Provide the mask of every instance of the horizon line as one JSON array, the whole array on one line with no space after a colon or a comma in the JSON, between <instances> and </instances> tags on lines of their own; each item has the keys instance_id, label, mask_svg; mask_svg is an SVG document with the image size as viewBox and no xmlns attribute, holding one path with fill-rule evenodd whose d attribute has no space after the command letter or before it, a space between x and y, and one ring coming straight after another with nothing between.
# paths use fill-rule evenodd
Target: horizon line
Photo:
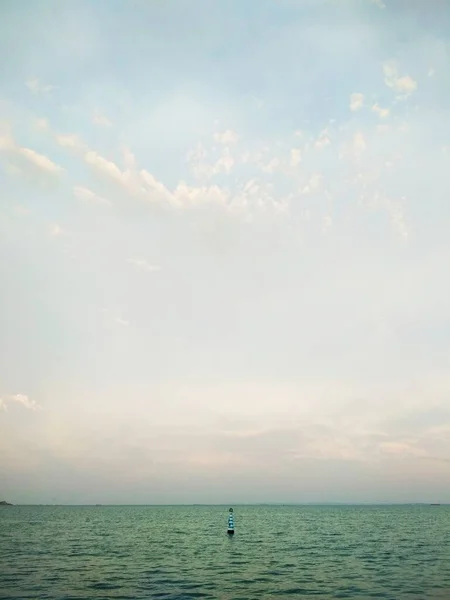
<instances>
[{"instance_id":1,"label":"horizon line","mask_svg":"<svg viewBox=\"0 0 450 600\"><path fill-rule=\"evenodd\" d=\"M191 507L200 506L205 507L212 506L222 507L234 505L235 506L409 506L413 505L438 506L449 506L450 502L436 502L414 501L404 502L396 501L363 501L355 502L351 501L345 502L340 501L318 502L310 501L312 502L254 502L208 503L197 502L195 503L113 503L105 502L96 503L40 502L28 502L8 503L8 505L17 506L40 506L95 507L105 506L116 507L132 506L141 507L172 507L176 506L185 507Z\"/></svg>"}]
</instances>

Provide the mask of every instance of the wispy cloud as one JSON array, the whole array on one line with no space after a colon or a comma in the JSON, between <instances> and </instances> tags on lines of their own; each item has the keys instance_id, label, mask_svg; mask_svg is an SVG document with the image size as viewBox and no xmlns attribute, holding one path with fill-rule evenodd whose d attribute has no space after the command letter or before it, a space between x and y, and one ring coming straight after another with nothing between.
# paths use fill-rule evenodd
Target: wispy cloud
<instances>
[{"instance_id":1,"label":"wispy cloud","mask_svg":"<svg viewBox=\"0 0 450 600\"><path fill-rule=\"evenodd\" d=\"M56 223L54 223L49 226L49 231L50 235L54 237L58 237L64 234L64 230L61 226Z\"/></svg>"},{"instance_id":2,"label":"wispy cloud","mask_svg":"<svg viewBox=\"0 0 450 600\"><path fill-rule=\"evenodd\" d=\"M94 113L93 120L93 124L101 127L105 127L107 128L112 127L112 122L104 115L97 111L97 112Z\"/></svg>"},{"instance_id":3,"label":"wispy cloud","mask_svg":"<svg viewBox=\"0 0 450 600\"><path fill-rule=\"evenodd\" d=\"M34 400L30 399L27 395L21 394L15 394L11 395L0 397L0 410L7 412L9 405L14 404L18 404L27 409L31 411L37 411L41 410L41 406Z\"/></svg>"},{"instance_id":4,"label":"wispy cloud","mask_svg":"<svg viewBox=\"0 0 450 600\"><path fill-rule=\"evenodd\" d=\"M100 196L91 190L82 186L74 186L73 191L75 197L81 200L91 203L109 205L112 203L110 201Z\"/></svg>"},{"instance_id":5,"label":"wispy cloud","mask_svg":"<svg viewBox=\"0 0 450 600\"><path fill-rule=\"evenodd\" d=\"M388 62L383 65L383 70L385 77L385 84L396 92L400 96L406 98L416 91L417 87L417 82L409 75L400 76L398 72L398 68L395 62Z\"/></svg>"},{"instance_id":6,"label":"wispy cloud","mask_svg":"<svg viewBox=\"0 0 450 600\"><path fill-rule=\"evenodd\" d=\"M68 148L76 151L83 152L87 150L87 148L83 141L82 141L78 135L70 134L55 134L55 139L58 145L64 148Z\"/></svg>"},{"instance_id":7,"label":"wispy cloud","mask_svg":"<svg viewBox=\"0 0 450 600\"><path fill-rule=\"evenodd\" d=\"M27 80L25 84L28 89L34 94L43 94L48 95L55 87L52 85L42 83L37 77L32 77Z\"/></svg>"},{"instance_id":8,"label":"wispy cloud","mask_svg":"<svg viewBox=\"0 0 450 600\"><path fill-rule=\"evenodd\" d=\"M361 109L363 107L364 103L364 95L360 93L352 93L350 97L350 110L353 111L357 111Z\"/></svg>"},{"instance_id":9,"label":"wispy cloud","mask_svg":"<svg viewBox=\"0 0 450 600\"><path fill-rule=\"evenodd\" d=\"M6 153L11 161L16 161L22 159L22 163L37 168L40 171L52 175L59 175L65 172L63 168L47 156L27 147L21 147L10 134L5 134L0 137L0 150ZM22 169L18 167L18 173L22 173Z\"/></svg>"},{"instance_id":10,"label":"wispy cloud","mask_svg":"<svg viewBox=\"0 0 450 600\"><path fill-rule=\"evenodd\" d=\"M115 317L114 322L119 325L127 327L129 326L129 321L126 320L120 317Z\"/></svg>"},{"instance_id":11,"label":"wispy cloud","mask_svg":"<svg viewBox=\"0 0 450 600\"><path fill-rule=\"evenodd\" d=\"M62 168L48 157L28 148L21 148L17 151L29 161L39 168L50 173L60 173L64 170Z\"/></svg>"},{"instance_id":12,"label":"wispy cloud","mask_svg":"<svg viewBox=\"0 0 450 600\"><path fill-rule=\"evenodd\" d=\"M124 317L121 310L113 308L104 308L100 311L105 315L107 324L120 325L118 326L127 327L130 325L130 321Z\"/></svg>"},{"instance_id":13,"label":"wispy cloud","mask_svg":"<svg viewBox=\"0 0 450 600\"><path fill-rule=\"evenodd\" d=\"M133 265L137 268L148 272L153 272L158 271L162 268L160 266L151 264L147 260L143 259L128 259L128 262Z\"/></svg>"},{"instance_id":14,"label":"wispy cloud","mask_svg":"<svg viewBox=\"0 0 450 600\"><path fill-rule=\"evenodd\" d=\"M389 109L385 108L381 108L378 104L374 104L376 105L373 105L372 110L378 114L380 118L384 119L384 118L388 117L390 112Z\"/></svg>"},{"instance_id":15,"label":"wispy cloud","mask_svg":"<svg viewBox=\"0 0 450 600\"><path fill-rule=\"evenodd\" d=\"M225 145L228 145L236 143L239 139L239 135L235 132L231 130L228 129L220 133L219 132L214 134L214 139L218 142Z\"/></svg>"}]
</instances>

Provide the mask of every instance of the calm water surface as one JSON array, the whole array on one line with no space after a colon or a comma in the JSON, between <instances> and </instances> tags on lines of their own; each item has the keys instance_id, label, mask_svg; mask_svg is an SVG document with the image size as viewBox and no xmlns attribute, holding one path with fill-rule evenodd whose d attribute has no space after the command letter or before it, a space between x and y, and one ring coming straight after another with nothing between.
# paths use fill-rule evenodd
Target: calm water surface
<instances>
[{"instance_id":1,"label":"calm water surface","mask_svg":"<svg viewBox=\"0 0 450 600\"><path fill-rule=\"evenodd\" d=\"M232 539L226 535L227 507L0 507L0 599L96 600L185 599L204 598L230 600L292 599L313 597L319 600L346 598L366 600L372 598L399 600L450 600L450 507L255 507L235 507L236 535Z\"/></svg>"}]
</instances>

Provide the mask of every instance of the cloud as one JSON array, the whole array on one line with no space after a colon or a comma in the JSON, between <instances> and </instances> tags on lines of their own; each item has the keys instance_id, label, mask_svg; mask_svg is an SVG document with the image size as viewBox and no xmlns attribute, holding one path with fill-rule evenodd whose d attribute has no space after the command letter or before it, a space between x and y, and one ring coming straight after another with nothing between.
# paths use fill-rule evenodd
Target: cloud
<instances>
[{"instance_id":1,"label":"cloud","mask_svg":"<svg viewBox=\"0 0 450 600\"><path fill-rule=\"evenodd\" d=\"M385 77L385 84L402 97L406 98L412 94L417 88L417 83L411 76L407 75L400 76L396 65L394 62L388 61L383 66L383 70Z\"/></svg>"},{"instance_id":2,"label":"cloud","mask_svg":"<svg viewBox=\"0 0 450 600\"><path fill-rule=\"evenodd\" d=\"M43 118L39 118L35 120L35 126L38 131L47 131L49 128L49 124L47 119Z\"/></svg>"},{"instance_id":3,"label":"cloud","mask_svg":"<svg viewBox=\"0 0 450 600\"><path fill-rule=\"evenodd\" d=\"M323 233L326 233L331 229L332 225L332 217L329 215L325 215L323 219L323 224L322 229Z\"/></svg>"},{"instance_id":4,"label":"cloud","mask_svg":"<svg viewBox=\"0 0 450 600\"><path fill-rule=\"evenodd\" d=\"M80 152L86 151L86 146L82 140L77 135L71 134L66 134L64 135L58 134L55 135L55 140L57 144L64 148L69 148L74 150Z\"/></svg>"},{"instance_id":5,"label":"cloud","mask_svg":"<svg viewBox=\"0 0 450 600\"><path fill-rule=\"evenodd\" d=\"M215 164L213 168L213 173L218 173L222 172L229 173L234 165L236 163L231 155L229 148L224 148L222 155Z\"/></svg>"},{"instance_id":6,"label":"cloud","mask_svg":"<svg viewBox=\"0 0 450 600\"><path fill-rule=\"evenodd\" d=\"M55 223L50 225L49 230L50 235L54 237L58 237L64 234L64 230L61 227L61 226Z\"/></svg>"},{"instance_id":7,"label":"cloud","mask_svg":"<svg viewBox=\"0 0 450 600\"><path fill-rule=\"evenodd\" d=\"M325 130L321 132L318 139L315 143L315 147L319 149L321 149L331 144L331 140L327 129L325 129Z\"/></svg>"},{"instance_id":8,"label":"cloud","mask_svg":"<svg viewBox=\"0 0 450 600\"><path fill-rule=\"evenodd\" d=\"M27 395L21 394L16 394L0 397L0 410L7 411L7 406L14 403L20 405L29 410L33 411L37 411L41 410L41 406L35 401L30 399Z\"/></svg>"},{"instance_id":9,"label":"cloud","mask_svg":"<svg viewBox=\"0 0 450 600\"><path fill-rule=\"evenodd\" d=\"M48 95L54 88L52 85L44 84L34 77L27 79L25 84L28 89L35 95L40 94Z\"/></svg>"},{"instance_id":10,"label":"cloud","mask_svg":"<svg viewBox=\"0 0 450 600\"><path fill-rule=\"evenodd\" d=\"M380 450L385 453L395 456L400 457L409 457L411 456L416 457L425 458L423 450L420 449L411 444L403 442L388 441L390 442L381 442L379 445Z\"/></svg>"},{"instance_id":11,"label":"cloud","mask_svg":"<svg viewBox=\"0 0 450 600\"><path fill-rule=\"evenodd\" d=\"M81 186L73 186L73 192L75 197L80 200L86 201L90 203L98 204L111 205L110 201L100 196L91 190L85 187Z\"/></svg>"},{"instance_id":12,"label":"cloud","mask_svg":"<svg viewBox=\"0 0 450 600\"><path fill-rule=\"evenodd\" d=\"M398 233L402 239L406 241L409 236L409 229L405 221L405 218L402 210L394 203L390 200L386 198L384 204L390 216L392 225Z\"/></svg>"},{"instance_id":13,"label":"cloud","mask_svg":"<svg viewBox=\"0 0 450 600\"><path fill-rule=\"evenodd\" d=\"M357 111L361 109L363 107L364 103L364 95L360 93L352 93L350 97L350 102L349 106L351 111Z\"/></svg>"},{"instance_id":14,"label":"cloud","mask_svg":"<svg viewBox=\"0 0 450 600\"><path fill-rule=\"evenodd\" d=\"M214 136L214 140L224 145L227 145L236 143L239 139L239 135L231 130L227 130L221 133L215 133Z\"/></svg>"},{"instance_id":15,"label":"cloud","mask_svg":"<svg viewBox=\"0 0 450 600\"><path fill-rule=\"evenodd\" d=\"M292 148L290 152L290 164L292 167L296 167L300 164L301 160L301 150L297 148Z\"/></svg>"},{"instance_id":16,"label":"cloud","mask_svg":"<svg viewBox=\"0 0 450 600\"><path fill-rule=\"evenodd\" d=\"M354 157L359 158L366 149L367 146L366 141L364 135L361 131L358 131L353 137L352 145L353 147Z\"/></svg>"},{"instance_id":17,"label":"cloud","mask_svg":"<svg viewBox=\"0 0 450 600\"><path fill-rule=\"evenodd\" d=\"M108 160L97 153L93 151L87 151L84 157L85 162L100 173L106 175L127 188L128 182L126 176L113 161Z\"/></svg>"},{"instance_id":18,"label":"cloud","mask_svg":"<svg viewBox=\"0 0 450 600\"><path fill-rule=\"evenodd\" d=\"M203 180L207 180L221 173L229 174L235 164L235 160L232 156L229 147L222 148L220 156L214 161L210 162L208 160L209 155L203 144L198 144L195 148L189 151L187 157L187 162L196 179Z\"/></svg>"},{"instance_id":19,"label":"cloud","mask_svg":"<svg viewBox=\"0 0 450 600\"><path fill-rule=\"evenodd\" d=\"M6 153L10 160L16 160L25 159L26 163L35 167L40 171L52 175L58 175L64 172L63 168L48 157L47 156L27 147L21 147L10 134L0 135L0 150ZM23 175L23 168L22 168L12 163L11 169L15 170L14 174L19 175Z\"/></svg>"},{"instance_id":20,"label":"cloud","mask_svg":"<svg viewBox=\"0 0 450 600\"><path fill-rule=\"evenodd\" d=\"M23 156L30 162L40 169L49 173L55 174L60 173L65 170L57 164L46 156L39 153L31 149L27 148L19 148L18 152Z\"/></svg>"},{"instance_id":21,"label":"cloud","mask_svg":"<svg viewBox=\"0 0 450 600\"><path fill-rule=\"evenodd\" d=\"M129 320L125 319L121 314L120 310L112 308L104 308L100 311L106 316L108 324L120 325L122 327L128 327L130 324Z\"/></svg>"},{"instance_id":22,"label":"cloud","mask_svg":"<svg viewBox=\"0 0 450 600\"><path fill-rule=\"evenodd\" d=\"M128 259L128 263L132 264L139 269L151 272L159 271L161 268L160 266L151 264L147 261L144 259Z\"/></svg>"},{"instance_id":23,"label":"cloud","mask_svg":"<svg viewBox=\"0 0 450 600\"><path fill-rule=\"evenodd\" d=\"M129 321L123 319L119 317L115 317L114 321L115 321L116 324L127 327L129 326Z\"/></svg>"},{"instance_id":24,"label":"cloud","mask_svg":"<svg viewBox=\"0 0 450 600\"><path fill-rule=\"evenodd\" d=\"M15 143L13 139L10 134L6 133L1 135L0 136L0 151L4 151L14 149L15 147Z\"/></svg>"},{"instance_id":25,"label":"cloud","mask_svg":"<svg viewBox=\"0 0 450 600\"><path fill-rule=\"evenodd\" d=\"M275 172L280 168L281 164L281 160L277 157L273 157L267 164L261 166L261 169L263 172L271 174Z\"/></svg>"},{"instance_id":26,"label":"cloud","mask_svg":"<svg viewBox=\"0 0 450 600\"><path fill-rule=\"evenodd\" d=\"M376 105L373 105L372 110L378 114L380 118L384 119L384 118L388 117L390 112L389 109L384 108L386 109L381 108L378 104L374 104Z\"/></svg>"}]
</instances>

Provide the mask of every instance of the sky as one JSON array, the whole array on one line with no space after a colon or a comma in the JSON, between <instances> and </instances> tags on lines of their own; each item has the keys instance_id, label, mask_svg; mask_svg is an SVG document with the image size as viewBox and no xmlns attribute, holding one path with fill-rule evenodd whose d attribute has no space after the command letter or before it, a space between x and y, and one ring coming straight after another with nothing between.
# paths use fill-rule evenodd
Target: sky
<instances>
[{"instance_id":1,"label":"sky","mask_svg":"<svg viewBox=\"0 0 450 600\"><path fill-rule=\"evenodd\" d=\"M450 502L450 177L450 4L442 0L261 0L257 2L197 0L44 0L3 0L0 10L0 81L0 499L24 503Z\"/></svg>"}]
</instances>

